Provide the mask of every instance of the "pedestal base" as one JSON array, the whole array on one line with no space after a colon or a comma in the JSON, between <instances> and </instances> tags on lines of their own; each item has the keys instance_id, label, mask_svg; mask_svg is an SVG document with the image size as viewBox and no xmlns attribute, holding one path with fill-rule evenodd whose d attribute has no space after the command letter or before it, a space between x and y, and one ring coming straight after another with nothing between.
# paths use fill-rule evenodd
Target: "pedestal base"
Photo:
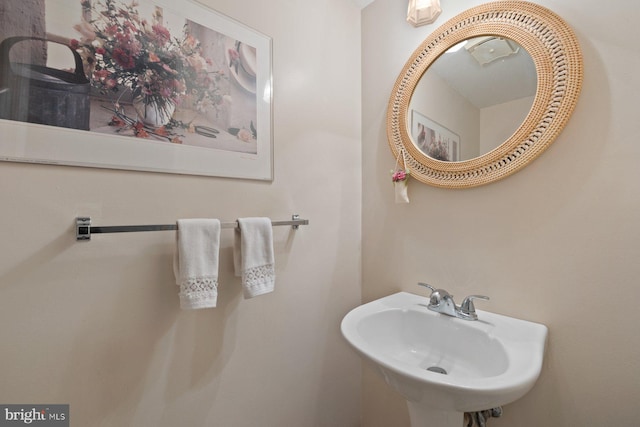
<instances>
[{"instance_id":1,"label":"pedestal base","mask_svg":"<svg viewBox=\"0 0 640 427\"><path fill-rule=\"evenodd\" d=\"M426 407L417 403L407 401L408 405L411 425L411 427L463 427L464 419L464 413L460 412L443 411Z\"/></svg>"}]
</instances>

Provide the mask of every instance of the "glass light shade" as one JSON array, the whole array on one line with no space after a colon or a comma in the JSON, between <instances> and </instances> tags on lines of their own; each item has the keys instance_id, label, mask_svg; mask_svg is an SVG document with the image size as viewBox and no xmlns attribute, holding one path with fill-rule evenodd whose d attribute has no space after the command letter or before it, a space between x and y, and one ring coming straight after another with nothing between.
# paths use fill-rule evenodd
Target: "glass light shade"
<instances>
[{"instance_id":1,"label":"glass light shade","mask_svg":"<svg viewBox=\"0 0 640 427\"><path fill-rule=\"evenodd\" d=\"M409 0L407 16L407 21L416 27L434 22L441 13L440 0Z\"/></svg>"}]
</instances>

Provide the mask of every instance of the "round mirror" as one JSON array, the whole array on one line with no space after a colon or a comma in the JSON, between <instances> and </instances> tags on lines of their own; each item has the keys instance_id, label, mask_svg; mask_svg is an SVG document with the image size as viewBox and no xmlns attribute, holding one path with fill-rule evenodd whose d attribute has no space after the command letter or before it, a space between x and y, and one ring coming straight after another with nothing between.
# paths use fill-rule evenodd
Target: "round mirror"
<instances>
[{"instance_id":1,"label":"round mirror","mask_svg":"<svg viewBox=\"0 0 640 427\"><path fill-rule=\"evenodd\" d=\"M420 79L411 97L408 118L411 138L419 150L433 159L444 161L461 161L476 158L493 150L509 138L525 119L532 107L537 85L535 64L529 53L515 41L505 37L491 36L481 36L465 40L448 49L431 65Z\"/></svg>"},{"instance_id":2,"label":"round mirror","mask_svg":"<svg viewBox=\"0 0 640 427\"><path fill-rule=\"evenodd\" d=\"M575 34L559 16L539 5L523 1L499 1L478 6L460 14L439 27L414 51L396 80L387 111L387 131L389 143L393 153L415 179L431 185L448 188L463 188L487 184L516 172L538 156L550 145L566 124L575 106L582 84L582 56ZM489 98L495 98L496 104L489 104Z\"/></svg>"}]
</instances>

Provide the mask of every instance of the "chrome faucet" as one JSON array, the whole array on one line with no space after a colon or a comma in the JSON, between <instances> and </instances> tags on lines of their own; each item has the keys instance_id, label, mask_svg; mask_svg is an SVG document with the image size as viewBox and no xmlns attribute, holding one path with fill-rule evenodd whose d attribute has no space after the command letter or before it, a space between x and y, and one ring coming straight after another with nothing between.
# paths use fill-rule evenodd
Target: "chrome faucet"
<instances>
[{"instance_id":1,"label":"chrome faucet","mask_svg":"<svg viewBox=\"0 0 640 427\"><path fill-rule=\"evenodd\" d=\"M443 289L437 289L428 284L419 282L418 285L431 289L431 293L427 309L450 316L460 318L466 320L477 320L478 318L473 301L475 299L489 300L489 297L481 295L470 295L465 298L460 306L457 306L451 294Z\"/></svg>"}]
</instances>

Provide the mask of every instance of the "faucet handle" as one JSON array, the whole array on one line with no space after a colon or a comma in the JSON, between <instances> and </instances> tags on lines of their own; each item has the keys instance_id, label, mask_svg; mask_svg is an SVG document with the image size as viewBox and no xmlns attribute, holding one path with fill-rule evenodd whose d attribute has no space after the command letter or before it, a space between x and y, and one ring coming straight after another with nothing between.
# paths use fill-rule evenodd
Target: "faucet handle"
<instances>
[{"instance_id":1,"label":"faucet handle","mask_svg":"<svg viewBox=\"0 0 640 427\"><path fill-rule=\"evenodd\" d=\"M430 289L432 293L436 291L436 288L426 283L420 282L418 282L417 285L425 287Z\"/></svg>"},{"instance_id":2,"label":"faucet handle","mask_svg":"<svg viewBox=\"0 0 640 427\"><path fill-rule=\"evenodd\" d=\"M477 318L473 301L475 299L489 300L490 298L486 296L480 295L470 295L465 298L460 306L460 310L463 314L473 318Z\"/></svg>"},{"instance_id":3,"label":"faucet handle","mask_svg":"<svg viewBox=\"0 0 640 427\"><path fill-rule=\"evenodd\" d=\"M429 305L435 307L440 306L444 299L452 299L453 296L449 294L446 290L442 289L437 289L430 285L422 282L418 282L418 285L431 289L431 294L429 298Z\"/></svg>"},{"instance_id":4,"label":"faucet handle","mask_svg":"<svg viewBox=\"0 0 640 427\"><path fill-rule=\"evenodd\" d=\"M420 282L416 283L420 286L421 286L425 287L431 290L431 293L429 299L429 306L439 306L441 302L441 296L437 289L430 285L426 283Z\"/></svg>"}]
</instances>

